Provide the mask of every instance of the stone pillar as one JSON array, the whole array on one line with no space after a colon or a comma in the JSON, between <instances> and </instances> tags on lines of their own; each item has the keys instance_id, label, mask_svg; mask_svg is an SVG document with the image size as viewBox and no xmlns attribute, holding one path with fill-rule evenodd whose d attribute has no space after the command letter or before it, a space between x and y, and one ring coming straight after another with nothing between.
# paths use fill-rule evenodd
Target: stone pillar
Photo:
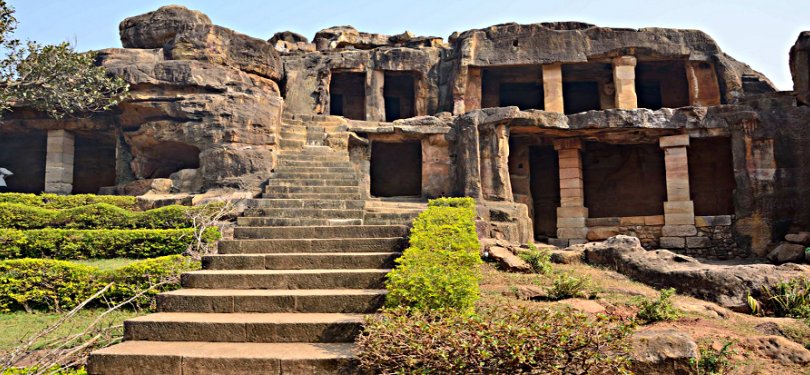
<instances>
[{"instance_id":1,"label":"stone pillar","mask_svg":"<svg viewBox=\"0 0 810 375\"><path fill-rule=\"evenodd\" d=\"M637 98L635 88L635 70L637 59L632 56L622 56L613 59L613 75L615 90L615 104L617 109L637 109Z\"/></svg>"},{"instance_id":2,"label":"stone pillar","mask_svg":"<svg viewBox=\"0 0 810 375\"><path fill-rule=\"evenodd\" d=\"M366 74L365 96L366 114L366 121L385 121L384 81L384 72L381 70L368 70Z\"/></svg>"},{"instance_id":3,"label":"stone pillar","mask_svg":"<svg viewBox=\"0 0 810 375\"><path fill-rule=\"evenodd\" d=\"M558 63L548 64L542 66L542 76L544 95L544 110L549 112L564 113L562 75L562 65Z\"/></svg>"},{"instance_id":4,"label":"stone pillar","mask_svg":"<svg viewBox=\"0 0 810 375\"><path fill-rule=\"evenodd\" d=\"M552 243L558 246L569 246L574 244L587 242L586 238L588 230L585 222L588 215L588 210L584 205L584 188L582 174L582 164L581 155L582 143L580 139L560 139L554 141L554 147L558 154L561 204L557 211L557 239Z\"/></svg>"},{"instance_id":5,"label":"stone pillar","mask_svg":"<svg viewBox=\"0 0 810 375\"><path fill-rule=\"evenodd\" d=\"M45 192L49 193L64 194L70 194L72 190L74 158L74 135L64 130L52 130L47 132L47 147L45 177Z\"/></svg>"},{"instance_id":6,"label":"stone pillar","mask_svg":"<svg viewBox=\"0 0 810 375\"><path fill-rule=\"evenodd\" d=\"M660 138L659 143L665 154L667 200L664 204L664 227L662 228L661 247L678 249L686 247L686 237L691 237L697 234L695 224L694 205L690 195L687 150L689 143L689 134L666 136Z\"/></svg>"},{"instance_id":7,"label":"stone pillar","mask_svg":"<svg viewBox=\"0 0 810 375\"><path fill-rule=\"evenodd\" d=\"M467 70L467 76L465 92L462 113L464 113L481 108L482 92L482 73L480 68L468 67Z\"/></svg>"},{"instance_id":8,"label":"stone pillar","mask_svg":"<svg viewBox=\"0 0 810 375\"><path fill-rule=\"evenodd\" d=\"M429 198L448 196L452 193L453 179L453 165L450 154L450 145L444 134L433 134L421 140L422 150L422 196Z\"/></svg>"},{"instance_id":9,"label":"stone pillar","mask_svg":"<svg viewBox=\"0 0 810 375\"><path fill-rule=\"evenodd\" d=\"M687 61L685 66L689 93L689 104L692 106L709 106L721 104L719 86L717 78L712 65L708 63L699 61Z\"/></svg>"}]
</instances>

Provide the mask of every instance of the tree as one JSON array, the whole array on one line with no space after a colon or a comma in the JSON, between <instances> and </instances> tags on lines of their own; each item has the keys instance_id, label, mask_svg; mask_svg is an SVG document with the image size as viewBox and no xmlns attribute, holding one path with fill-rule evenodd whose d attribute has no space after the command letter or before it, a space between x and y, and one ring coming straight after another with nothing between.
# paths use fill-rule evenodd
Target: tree
<instances>
[{"instance_id":1,"label":"tree","mask_svg":"<svg viewBox=\"0 0 810 375\"><path fill-rule=\"evenodd\" d=\"M76 52L71 44L66 42L56 45L43 45L30 41L23 44L12 36L17 24L13 8L7 4L5 0L0 0L0 49L4 50L5 55L0 62L0 115L15 108L28 108L46 113L55 119L107 110L119 104L127 95L129 87L123 79L110 74L103 68L95 64L96 53L92 52Z\"/></svg>"}]
</instances>

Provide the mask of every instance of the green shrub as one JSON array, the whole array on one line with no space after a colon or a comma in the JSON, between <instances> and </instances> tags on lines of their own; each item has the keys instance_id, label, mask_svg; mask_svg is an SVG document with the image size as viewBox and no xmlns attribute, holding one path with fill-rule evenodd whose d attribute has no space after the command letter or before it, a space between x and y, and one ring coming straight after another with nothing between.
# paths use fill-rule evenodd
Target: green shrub
<instances>
[{"instance_id":1,"label":"green shrub","mask_svg":"<svg viewBox=\"0 0 810 375\"><path fill-rule=\"evenodd\" d=\"M132 196L114 196L87 194L66 195L48 194L47 193L36 195L37 194L14 193L0 193L0 203L15 203L38 207L53 209L66 209L98 203L104 203L131 210L137 209L136 198Z\"/></svg>"},{"instance_id":2,"label":"green shrub","mask_svg":"<svg viewBox=\"0 0 810 375\"><path fill-rule=\"evenodd\" d=\"M690 363L694 368L696 375L721 375L727 373L732 367L730 357L736 353L731 348L733 341L728 341L718 350L713 348L710 343L705 342L700 345L698 359L690 358Z\"/></svg>"},{"instance_id":3,"label":"green shrub","mask_svg":"<svg viewBox=\"0 0 810 375\"><path fill-rule=\"evenodd\" d=\"M796 278L783 282L779 282L775 286L770 288L764 287L762 291L763 297L761 303L749 296L748 302L754 314L769 315L773 315L779 317L790 317L802 319L810 319L810 278Z\"/></svg>"},{"instance_id":4,"label":"green shrub","mask_svg":"<svg viewBox=\"0 0 810 375\"><path fill-rule=\"evenodd\" d=\"M514 309L507 307L500 307L476 315L442 314L401 309L388 310L379 315L368 317L363 332L357 339L361 367L370 373L399 374L519 374L523 373L546 374L622 373L628 364L626 337L632 332L632 326L624 324L614 318L601 315L591 317L579 312L565 311Z\"/></svg>"},{"instance_id":5,"label":"green shrub","mask_svg":"<svg viewBox=\"0 0 810 375\"><path fill-rule=\"evenodd\" d=\"M85 368L81 367L76 369L67 369L61 368L57 365L45 372L49 375L86 375L88 374ZM24 368L9 368L2 371L0 375L27 375L39 373L39 369L34 367L28 367Z\"/></svg>"},{"instance_id":6,"label":"green shrub","mask_svg":"<svg viewBox=\"0 0 810 375\"><path fill-rule=\"evenodd\" d=\"M675 308L671 299L675 292L675 288L670 288L666 289L662 289L658 298L653 300L646 299L639 304L640 309L635 317L647 323L650 323L662 321L669 321L678 319L681 315L679 310Z\"/></svg>"},{"instance_id":7,"label":"green shrub","mask_svg":"<svg viewBox=\"0 0 810 375\"><path fill-rule=\"evenodd\" d=\"M111 281L115 284L93 305L100 305L105 301L109 303L121 303L164 278L199 268L199 263L179 255L163 257L136 262L116 270L102 271L96 268L59 260L41 259L21 259L0 261L0 311L26 310L59 311L72 308L93 295ZM177 288L180 284L176 282L159 287L134 301L134 305L138 307L150 306L152 299L158 292Z\"/></svg>"},{"instance_id":8,"label":"green shrub","mask_svg":"<svg viewBox=\"0 0 810 375\"><path fill-rule=\"evenodd\" d=\"M579 277L568 273L561 273L556 276L552 282L552 286L547 288L547 298L554 301L571 298L582 298L587 296L586 290L590 284L590 279L586 276Z\"/></svg>"},{"instance_id":9,"label":"green shrub","mask_svg":"<svg viewBox=\"0 0 810 375\"><path fill-rule=\"evenodd\" d=\"M546 250L538 250L534 244L528 243L529 251L520 252L519 257L531 266L532 270L537 273L543 274L547 274L552 271L551 254Z\"/></svg>"},{"instance_id":10,"label":"green shrub","mask_svg":"<svg viewBox=\"0 0 810 375\"><path fill-rule=\"evenodd\" d=\"M190 213L202 208L173 205L141 212L134 212L106 203L98 203L58 210L25 205L20 203L0 203L0 228L25 229L59 228L74 229L175 229L192 227Z\"/></svg>"},{"instance_id":11,"label":"green shrub","mask_svg":"<svg viewBox=\"0 0 810 375\"><path fill-rule=\"evenodd\" d=\"M193 241L193 228L161 230L149 229L126 230L110 229L87 230L67 229L44 229L30 230L0 229L0 259L31 258L74 259L101 258L147 258L183 253ZM220 236L218 229L212 227L207 229L205 238L209 242L216 241Z\"/></svg>"},{"instance_id":12,"label":"green shrub","mask_svg":"<svg viewBox=\"0 0 810 375\"><path fill-rule=\"evenodd\" d=\"M399 266L388 275L387 288L387 306L406 306L416 309L440 309L447 308L470 312L479 296L480 263L479 245L474 222L475 215L474 200L466 198L456 199L443 198L438 205L432 200L427 210L420 214L414 222L410 237L410 246L397 261Z\"/></svg>"}]
</instances>

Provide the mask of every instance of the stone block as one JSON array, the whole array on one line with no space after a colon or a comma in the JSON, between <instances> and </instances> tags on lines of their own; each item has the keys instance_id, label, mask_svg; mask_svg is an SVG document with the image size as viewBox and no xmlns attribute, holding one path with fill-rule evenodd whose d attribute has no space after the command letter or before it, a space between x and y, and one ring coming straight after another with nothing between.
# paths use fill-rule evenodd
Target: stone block
<instances>
[{"instance_id":1,"label":"stone block","mask_svg":"<svg viewBox=\"0 0 810 375\"><path fill-rule=\"evenodd\" d=\"M598 241L605 240L613 236L620 234L618 227L590 227L586 238L591 241Z\"/></svg>"},{"instance_id":2,"label":"stone block","mask_svg":"<svg viewBox=\"0 0 810 375\"><path fill-rule=\"evenodd\" d=\"M582 170L579 168L560 168L559 173L559 178L560 180L576 178L582 179Z\"/></svg>"},{"instance_id":3,"label":"stone block","mask_svg":"<svg viewBox=\"0 0 810 375\"><path fill-rule=\"evenodd\" d=\"M558 155L558 159L580 159L580 150L575 148L570 148L572 149L563 149L557 150Z\"/></svg>"},{"instance_id":4,"label":"stone block","mask_svg":"<svg viewBox=\"0 0 810 375\"><path fill-rule=\"evenodd\" d=\"M563 218L557 217L557 228L580 228L585 227L585 217L567 217Z\"/></svg>"},{"instance_id":5,"label":"stone block","mask_svg":"<svg viewBox=\"0 0 810 375\"><path fill-rule=\"evenodd\" d=\"M669 237L684 237L695 236L697 233L697 228L693 225L667 225L662 226L662 236Z\"/></svg>"},{"instance_id":6,"label":"stone block","mask_svg":"<svg viewBox=\"0 0 810 375\"><path fill-rule=\"evenodd\" d=\"M582 144L581 139L577 138L563 138L561 139L555 139L553 142L555 150L576 149L582 149Z\"/></svg>"},{"instance_id":7,"label":"stone block","mask_svg":"<svg viewBox=\"0 0 810 375\"><path fill-rule=\"evenodd\" d=\"M582 189L584 186L581 178L568 178L570 179L566 179L560 180L560 188L563 189L569 188L578 189Z\"/></svg>"},{"instance_id":8,"label":"stone block","mask_svg":"<svg viewBox=\"0 0 810 375\"><path fill-rule=\"evenodd\" d=\"M631 217L621 217L620 220L620 224L623 225L644 225L645 223L645 217L643 216L633 216Z\"/></svg>"},{"instance_id":9,"label":"stone block","mask_svg":"<svg viewBox=\"0 0 810 375\"><path fill-rule=\"evenodd\" d=\"M588 227L595 226L616 226L620 225L620 218L616 217L609 217L605 218L590 218L586 219L586 223Z\"/></svg>"},{"instance_id":10,"label":"stone block","mask_svg":"<svg viewBox=\"0 0 810 375\"><path fill-rule=\"evenodd\" d=\"M690 214L665 214L664 219L665 217L665 225L690 225L694 226L695 224L694 215Z\"/></svg>"},{"instance_id":11,"label":"stone block","mask_svg":"<svg viewBox=\"0 0 810 375\"><path fill-rule=\"evenodd\" d=\"M584 206L584 198L580 196L581 197L561 197L561 206L564 207L577 207Z\"/></svg>"},{"instance_id":12,"label":"stone block","mask_svg":"<svg viewBox=\"0 0 810 375\"><path fill-rule=\"evenodd\" d=\"M581 161L579 157L575 157L563 158L561 157L559 160L559 168L581 168Z\"/></svg>"},{"instance_id":13,"label":"stone block","mask_svg":"<svg viewBox=\"0 0 810 375\"><path fill-rule=\"evenodd\" d=\"M659 242L661 248L668 249L681 249L685 247L685 241L683 237L660 237Z\"/></svg>"},{"instance_id":14,"label":"stone block","mask_svg":"<svg viewBox=\"0 0 810 375\"><path fill-rule=\"evenodd\" d=\"M684 188L679 188L667 186L667 197L669 201L686 201L691 199L690 194L690 190L688 187Z\"/></svg>"},{"instance_id":15,"label":"stone block","mask_svg":"<svg viewBox=\"0 0 810 375\"><path fill-rule=\"evenodd\" d=\"M66 195L71 193L73 188L72 184L68 183L52 182L46 182L44 186L44 191L47 193L52 193L57 194Z\"/></svg>"},{"instance_id":16,"label":"stone block","mask_svg":"<svg viewBox=\"0 0 810 375\"><path fill-rule=\"evenodd\" d=\"M655 215L651 216L645 216L644 219L644 225L655 226L660 225L664 225L665 223L665 219L663 215Z\"/></svg>"},{"instance_id":17,"label":"stone block","mask_svg":"<svg viewBox=\"0 0 810 375\"><path fill-rule=\"evenodd\" d=\"M569 246L577 245L580 244L584 244L590 242L586 239L569 239Z\"/></svg>"},{"instance_id":18,"label":"stone block","mask_svg":"<svg viewBox=\"0 0 810 375\"><path fill-rule=\"evenodd\" d=\"M560 189L560 197L562 198L577 197L582 197L583 195L583 190L581 189Z\"/></svg>"},{"instance_id":19,"label":"stone block","mask_svg":"<svg viewBox=\"0 0 810 375\"><path fill-rule=\"evenodd\" d=\"M664 211L665 215L674 214L689 214L694 215L694 206L693 201L664 201Z\"/></svg>"},{"instance_id":20,"label":"stone block","mask_svg":"<svg viewBox=\"0 0 810 375\"><path fill-rule=\"evenodd\" d=\"M569 246L569 239L555 238L548 238L549 244L550 244L559 248L565 248Z\"/></svg>"},{"instance_id":21,"label":"stone block","mask_svg":"<svg viewBox=\"0 0 810 375\"><path fill-rule=\"evenodd\" d=\"M686 247L691 249L692 248L706 248L711 246L711 240L707 237L702 236L698 237L686 237Z\"/></svg>"},{"instance_id":22,"label":"stone block","mask_svg":"<svg viewBox=\"0 0 810 375\"><path fill-rule=\"evenodd\" d=\"M578 239L587 238L588 228L584 227L580 228L557 228L557 237L565 239Z\"/></svg>"},{"instance_id":23,"label":"stone block","mask_svg":"<svg viewBox=\"0 0 810 375\"><path fill-rule=\"evenodd\" d=\"M732 223L732 215L719 215L715 216L695 216L695 225L699 227L724 226L730 226Z\"/></svg>"},{"instance_id":24,"label":"stone block","mask_svg":"<svg viewBox=\"0 0 810 375\"><path fill-rule=\"evenodd\" d=\"M587 218L588 214L588 209L585 207L558 207L557 210L557 218L567 218L572 217L583 218Z\"/></svg>"},{"instance_id":25,"label":"stone block","mask_svg":"<svg viewBox=\"0 0 810 375\"><path fill-rule=\"evenodd\" d=\"M659 138L659 146L662 148L666 148L684 146L689 146L690 142L689 135L687 134L682 134L680 135L663 136Z\"/></svg>"}]
</instances>

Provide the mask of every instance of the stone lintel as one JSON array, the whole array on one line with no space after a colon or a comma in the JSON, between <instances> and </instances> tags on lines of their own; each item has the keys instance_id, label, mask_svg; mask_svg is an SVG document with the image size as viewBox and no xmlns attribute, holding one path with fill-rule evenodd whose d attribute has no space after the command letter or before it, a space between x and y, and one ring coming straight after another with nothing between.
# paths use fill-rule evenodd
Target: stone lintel
<instances>
[{"instance_id":1,"label":"stone lintel","mask_svg":"<svg viewBox=\"0 0 810 375\"><path fill-rule=\"evenodd\" d=\"M659 138L659 144L660 148L678 147L682 146L686 147L690 145L690 139L688 134L681 134L679 135L663 136Z\"/></svg>"}]
</instances>

